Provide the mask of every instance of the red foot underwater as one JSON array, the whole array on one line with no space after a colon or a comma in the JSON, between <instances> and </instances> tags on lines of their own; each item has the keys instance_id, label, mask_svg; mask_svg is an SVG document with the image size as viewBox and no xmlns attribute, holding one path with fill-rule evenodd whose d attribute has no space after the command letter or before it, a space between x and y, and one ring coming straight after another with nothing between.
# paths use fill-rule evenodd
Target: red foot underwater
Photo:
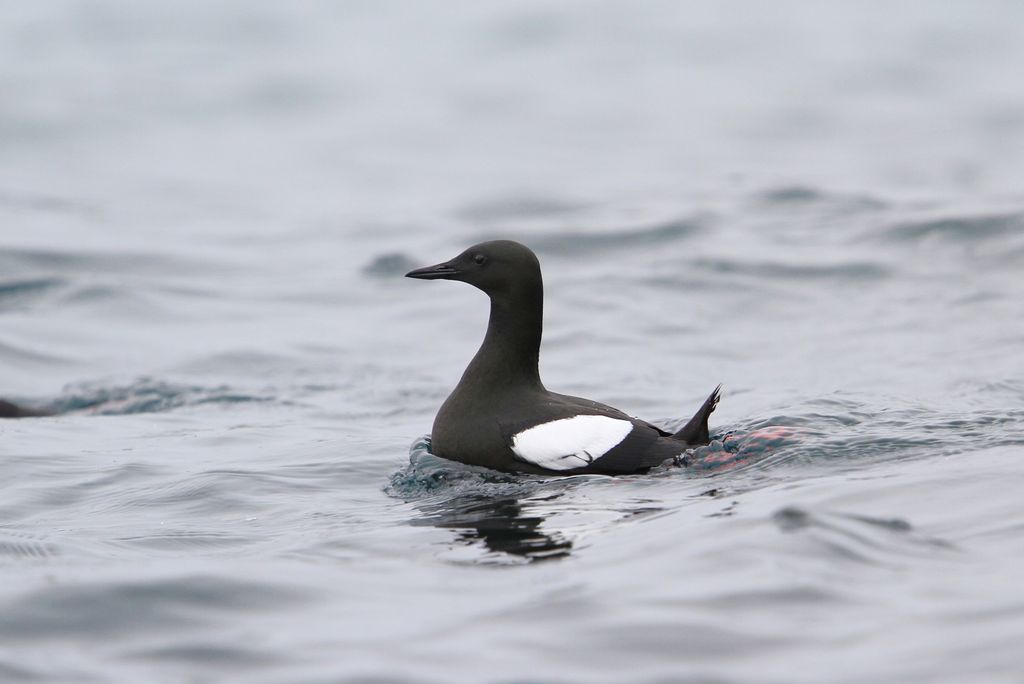
<instances>
[{"instance_id":1,"label":"red foot underwater","mask_svg":"<svg viewBox=\"0 0 1024 684\"><path fill-rule=\"evenodd\" d=\"M779 448L790 445L799 439L802 429L784 426L766 426L746 433L731 433L686 457L682 463L685 467L703 470L724 471L763 459Z\"/></svg>"}]
</instances>

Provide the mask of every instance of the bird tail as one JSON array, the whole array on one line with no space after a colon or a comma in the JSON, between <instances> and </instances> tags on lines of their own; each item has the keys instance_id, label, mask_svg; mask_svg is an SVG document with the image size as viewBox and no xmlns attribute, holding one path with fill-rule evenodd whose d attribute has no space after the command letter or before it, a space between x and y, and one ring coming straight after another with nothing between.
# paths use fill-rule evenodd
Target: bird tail
<instances>
[{"instance_id":1,"label":"bird tail","mask_svg":"<svg viewBox=\"0 0 1024 684\"><path fill-rule=\"evenodd\" d=\"M699 409L682 429L671 436L690 445L704 445L710 442L708 419L711 413L715 410L720 398L721 385L718 385Z\"/></svg>"}]
</instances>

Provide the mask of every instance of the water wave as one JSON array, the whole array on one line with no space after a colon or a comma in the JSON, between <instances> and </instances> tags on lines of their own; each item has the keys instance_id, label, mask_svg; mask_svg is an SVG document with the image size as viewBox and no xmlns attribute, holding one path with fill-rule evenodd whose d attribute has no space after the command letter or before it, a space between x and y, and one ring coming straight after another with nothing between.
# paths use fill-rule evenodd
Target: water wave
<instances>
[{"instance_id":1,"label":"water wave","mask_svg":"<svg viewBox=\"0 0 1024 684\"><path fill-rule=\"evenodd\" d=\"M773 513L772 519L782 532L805 535L814 542L816 551L824 556L874 565L890 565L904 563L907 556L935 557L937 553L955 552L955 546L946 540L919 533L908 521L898 518L877 518L865 515L822 511L813 511L791 505Z\"/></svg>"},{"instance_id":2,"label":"water wave","mask_svg":"<svg viewBox=\"0 0 1024 684\"><path fill-rule=\"evenodd\" d=\"M936 239L954 242L975 242L986 241L1009 236L1020 236L1024 231L1024 212L1010 212L999 214L950 216L898 223L889 227L884 235L891 240L914 242L926 239Z\"/></svg>"},{"instance_id":3,"label":"water wave","mask_svg":"<svg viewBox=\"0 0 1024 684\"><path fill-rule=\"evenodd\" d=\"M891 275L890 267L882 263L871 261L846 261L829 264L818 261L811 263L788 263L780 261L759 261L720 257L712 259L707 258L694 260L692 264L695 268L712 274L733 275L741 275L760 281L777 282L781 280L793 280L802 281L824 279L858 281L873 281L883 279Z\"/></svg>"},{"instance_id":4,"label":"water wave","mask_svg":"<svg viewBox=\"0 0 1024 684\"><path fill-rule=\"evenodd\" d=\"M838 210L844 213L855 213L880 210L887 208L889 203L878 197L865 194L851 194L835 192L807 185L792 185L768 189L757 194L756 198L762 206L787 210L809 207Z\"/></svg>"},{"instance_id":5,"label":"water wave","mask_svg":"<svg viewBox=\"0 0 1024 684\"><path fill-rule=\"evenodd\" d=\"M170 411L178 408L208 404L231 404L275 401L276 395L272 391L262 394L238 391L226 385L207 387L174 383L151 378L142 378L131 384L120 386L110 386L97 383L84 383L68 387L60 397L47 402L46 409L58 414L83 413L102 415L124 415Z\"/></svg>"},{"instance_id":6,"label":"water wave","mask_svg":"<svg viewBox=\"0 0 1024 684\"><path fill-rule=\"evenodd\" d=\"M258 608L271 608L294 602L302 595L297 591L277 585L199 575L131 582L84 582L69 586L53 586L23 595L19 600L7 604L0 617L0 635L9 643L32 641L37 638L52 639L56 636L88 633L92 635L123 636L138 630L149 632L168 629L187 629L208 622L214 614L246 612Z\"/></svg>"},{"instance_id":7,"label":"water wave","mask_svg":"<svg viewBox=\"0 0 1024 684\"><path fill-rule=\"evenodd\" d=\"M532 249L541 255L551 255L572 256L588 252L602 252L656 245L660 249L664 249L673 242L685 240L698 234L707 226L708 218L680 218L652 225L635 225L612 230L601 231L589 230L567 231L547 231L541 234L529 236L528 241Z\"/></svg>"},{"instance_id":8,"label":"water wave","mask_svg":"<svg viewBox=\"0 0 1024 684\"><path fill-rule=\"evenodd\" d=\"M49 293L66 285L68 280L58 277L29 277L18 279L0 281L0 311L28 307Z\"/></svg>"}]
</instances>

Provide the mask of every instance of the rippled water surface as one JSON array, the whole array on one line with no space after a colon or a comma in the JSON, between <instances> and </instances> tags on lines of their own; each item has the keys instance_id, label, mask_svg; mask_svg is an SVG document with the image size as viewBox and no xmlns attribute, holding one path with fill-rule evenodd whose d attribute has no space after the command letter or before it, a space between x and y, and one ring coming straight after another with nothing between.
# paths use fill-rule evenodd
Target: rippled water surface
<instances>
[{"instance_id":1,"label":"rippled water surface","mask_svg":"<svg viewBox=\"0 0 1024 684\"><path fill-rule=\"evenodd\" d=\"M903 3L307 2L5 3L0 23L0 395L60 415L0 422L0 681L490 682L1019 682L1024 668L1024 364L1024 8L1016 2ZM547 292L542 374L549 388L606 402L668 427L681 424L719 381L725 386L710 445L646 476L547 478L492 474L432 457L426 432L484 333L486 298L462 284L406 281L401 274L494 236L526 241L541 257Z\"/></svg>"}]
</instances>

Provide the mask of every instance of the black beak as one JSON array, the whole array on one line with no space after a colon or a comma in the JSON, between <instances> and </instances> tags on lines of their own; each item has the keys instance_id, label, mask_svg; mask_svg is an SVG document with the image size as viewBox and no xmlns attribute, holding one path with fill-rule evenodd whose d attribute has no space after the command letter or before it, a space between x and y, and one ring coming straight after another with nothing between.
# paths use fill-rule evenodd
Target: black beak
<instances>
[{"instance_id":1,"label":"black beak","mask_svg":"<svg viewBox=\"0 0 1024 684\"><path fill-rule=\"evenodd\" d=\"M435 279L452 279L459 275L460 271L452 266L450 262L442 263L413 270L404 275L410 278L430 280Z\"/></svg>"}]
</instances>

